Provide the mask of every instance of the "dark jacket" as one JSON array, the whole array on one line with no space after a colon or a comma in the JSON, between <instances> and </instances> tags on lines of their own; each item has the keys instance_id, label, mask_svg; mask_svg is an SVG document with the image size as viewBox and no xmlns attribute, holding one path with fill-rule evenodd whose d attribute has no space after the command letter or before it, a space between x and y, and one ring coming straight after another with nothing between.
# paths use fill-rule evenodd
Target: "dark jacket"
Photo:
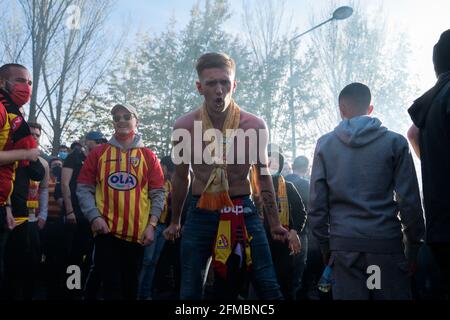
<instances>
[{"instance_id":1,"label":"dark jacket","mask_svg":"<svg viewBox=\"0 0 450 320\"><path fill-rule=\"evenodd\" d=\"M286 185L286 189L289 207L289 228L296 230L299 235L302 231L306 222L307 216L304 204L301 197L292 183L288 181L285 181ZM275 191L275 195L278 191L278 175L272 177ZM267 229L269 229L267 222L265 224ZM264 220L267 221L267 219Z\"/></svg>"},{"instance_id":2,"label":"dark jacket","mask_svg":"<svg viewBox=\"0 0 450 320\"><path fill-rule=\"evenodd\" d=\"M24 167L19 167L16 171L13 192L11 196L11 200L12 212L14 217L28 217L28 212L27 203L30 181L30 179L36 181L42 181L45 175L45 170L39 158L37 161L30 161L28 166Z\"/></svg>"},{"instance_id":3,"label":"dark jacket","mask_svg":"<svg viewBox=\"0 0 450 320\"><path fill-rule=\"evenodd\" d=\"M431 243L450 242L450 124L450 71L440 75L435 86L415 101L408 111L414 124L419 128L420 132L419 142L421 161L424 202L427 230L427 242Z\"/></svg>"},{"instance_id":4,"label":"dark jacket","mask_svg":"<svg viewBox=\"0 0 450 320\"><path fill-rule=\"evenodd\" d=\"M300 196L303 202L305 209L306 213L308 211L309 195L310 184L308 180L299 176L295 174L290 174L285 177L285 179L293 184ZM308 232L309 226L308 228L309 222L306 218L306 222L304 227L302 231L302 234L307 234Z\"/></svg>"}]
</instances>

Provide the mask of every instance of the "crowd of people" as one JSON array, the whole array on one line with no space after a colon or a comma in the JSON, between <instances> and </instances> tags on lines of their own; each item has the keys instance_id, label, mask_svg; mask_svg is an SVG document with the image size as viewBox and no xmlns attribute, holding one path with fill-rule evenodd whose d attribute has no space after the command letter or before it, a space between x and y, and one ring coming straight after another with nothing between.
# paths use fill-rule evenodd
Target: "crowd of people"
<instances>
[{"instance_id":1,"label":"crowd of people","mask_svg":"<svg viewBox=\"0 0 450 320\"><path fill-rule=\"evenodd\" d=\"M299 156L289 163L278 145L268 143L268 129L261 118L242 109L232 97L237 87L235 61L224 53L205 53L197 59L197 90L204 100L200 106L176 120L172 133L173 150L152 150L145 146L138 129L141 115L134 106L119 102L110 109L114 134L108 139L99 131L88 132L81 140L55 150L53 157L45 155L38 147L43 127L38 123L25 121L24 106L30 101L32 78L27 68L19 64L7 64L0 67L0 298L19 300L44 299L118 299L141 300L162 299L371 300L449 299L450 202L448 181L450 177L450 30L446 30L433 49L433 62L438 80L435 86L415 101L409 110L413 124L407 135L413 150L421 161L423 198L407 139L383 126L381 121L370 115L374 109L370 88L362 83L350 83L339 93L338 104L342 120L335 129L318 139L311 167L307 157ZM67 284L71 265L79 268L81 285L75 288ZM166 154L160 160L155 154Z\"/></svg>"}]
</instances>

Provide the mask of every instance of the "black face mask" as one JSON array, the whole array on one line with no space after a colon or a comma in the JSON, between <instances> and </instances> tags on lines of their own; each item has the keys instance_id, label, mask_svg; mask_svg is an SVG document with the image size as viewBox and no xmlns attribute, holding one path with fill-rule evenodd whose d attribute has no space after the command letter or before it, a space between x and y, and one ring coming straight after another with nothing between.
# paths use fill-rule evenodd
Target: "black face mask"
<instances>
[{"instance_id":1,"label":"black face mask","mask_svg":"<svg viewBox=\"0 0 450 320\"><path fill-rule=\"evenodd\" d=\"M52 171L53 176L57 177L55 178L60 178L61 176L62 168L60 166L56 166L51 169Z\"/></svg>"}]
</instances>

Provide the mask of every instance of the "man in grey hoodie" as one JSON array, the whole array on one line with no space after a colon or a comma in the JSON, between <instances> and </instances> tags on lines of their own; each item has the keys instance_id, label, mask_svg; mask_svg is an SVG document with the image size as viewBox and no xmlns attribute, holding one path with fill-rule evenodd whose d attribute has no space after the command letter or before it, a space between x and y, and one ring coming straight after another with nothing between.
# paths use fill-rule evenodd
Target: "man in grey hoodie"
<instances>
[{"instance_id":1,"label":"man in grey hoodie","mask_svg":"<svg viewBox=\"0 0 450 320\"><path fill-rule=\"evenodd\" d=\"M143 145L140 135L136 134L138 122L136 109L132 106L117 104L111 110L114 125L115 133L109 142L98 147L90 152L84 163L78 178L77 194L82 212L90 223L94 236L94 246L93 262L99 273L103 286L105 299L136 299L137 295L139 270L142 264L143 246L151 244L154 239L154 233L164 205L165 195L163 174L159 161L154 153Z\"/></svg>"},{"instance_id":2,"label":"man in grey hoodie","mask_svg":"<svg viewBox=\"0 0 450 320\"><path fill-rule=\"evenodd\" d=\"M313 232L320 242L321 248L325 263L333 268L333 299L411 299L411 291L409 277L424 231L423 215L415 169L407 141L404 137L386 129L377 118L369 117L373 110L370 89L361 83L352 83L344 88L339 95L339 107L343 121L331 132L321 137L317 143L314 157L311 180L309 215Z\"/></svg>"}]
</instances>

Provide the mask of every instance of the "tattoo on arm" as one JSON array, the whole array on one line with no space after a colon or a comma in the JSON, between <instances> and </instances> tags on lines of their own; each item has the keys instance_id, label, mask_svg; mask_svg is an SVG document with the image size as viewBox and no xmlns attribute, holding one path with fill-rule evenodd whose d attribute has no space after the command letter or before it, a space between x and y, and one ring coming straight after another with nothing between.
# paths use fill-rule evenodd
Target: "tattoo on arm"
<instances>
[{"instance_id":1,"label":"tattoo on arm","mask_svg":"<svg viewBox=\"0 0 450 320\"><path fill-rule=\"evenodd\" d=\"M272 192L269 190L261 190L261 195L264 205L268 211L270 213L277 210L276 203L273 192Z\"/></svg>"}]
</instances>

